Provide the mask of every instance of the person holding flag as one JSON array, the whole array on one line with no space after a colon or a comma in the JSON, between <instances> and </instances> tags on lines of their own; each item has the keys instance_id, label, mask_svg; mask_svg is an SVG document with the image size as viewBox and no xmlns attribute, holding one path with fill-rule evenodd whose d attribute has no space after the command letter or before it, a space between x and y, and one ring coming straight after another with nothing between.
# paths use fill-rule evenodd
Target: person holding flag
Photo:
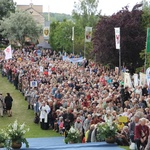
<instances>
[{"instance_id":1,"label":"person holding flag","mask_svg":"<svg viewBox=\"0 0 150 150\"><path fill-rule=\"evenodd\" d=\"M5 56L5 60L11 59L12 57L12 52L11 45L10 45L4 50Z\"/></svg>"}]
</instances>

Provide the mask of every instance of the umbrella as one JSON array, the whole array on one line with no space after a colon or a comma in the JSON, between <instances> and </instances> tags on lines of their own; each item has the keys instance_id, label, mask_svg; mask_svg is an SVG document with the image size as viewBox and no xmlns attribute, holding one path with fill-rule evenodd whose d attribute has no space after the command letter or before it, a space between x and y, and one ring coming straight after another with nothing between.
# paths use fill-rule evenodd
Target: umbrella
<instances>
[{"instance_id":1,"label":"umbrella","mask_svg":"<svg viewBox=\"0 0 150 150\"><path fill-rule=\"evenodd\" d=\"M48 45L48 43L44 41L40 43L36 46L39 47L47 49L50 49L51 47L49 43Z\"/></svg>"}]
</instances>

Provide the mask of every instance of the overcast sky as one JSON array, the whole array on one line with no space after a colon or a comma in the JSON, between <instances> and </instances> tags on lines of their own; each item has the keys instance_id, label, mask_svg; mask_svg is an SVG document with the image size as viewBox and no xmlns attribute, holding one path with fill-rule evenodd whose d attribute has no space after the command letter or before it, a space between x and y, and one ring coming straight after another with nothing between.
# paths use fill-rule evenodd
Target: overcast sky
<instances>
[{"instance_id":1,"label":"overcast sky","mask_svg":"<svg viewBox=\"0 0 150 150\"><path fill-rule=\"evenodd\" d=\"M62 13L71 14L74 7L74 1L80 1L78 0L14 0L18 5L22 4L29 5L31 2L36 5L43 5L43 11L46 12L48 11L48 6L50 11L51 12L58 13ZM132 7L136 4L141 2L143 0L99 0L99 5L98 9L101 10L102 10L102 14L111 15L115 12L115 13L120 10L121 10L123 6L129 5L129 8L132 9Z\"/></svg>"}]
</instances>

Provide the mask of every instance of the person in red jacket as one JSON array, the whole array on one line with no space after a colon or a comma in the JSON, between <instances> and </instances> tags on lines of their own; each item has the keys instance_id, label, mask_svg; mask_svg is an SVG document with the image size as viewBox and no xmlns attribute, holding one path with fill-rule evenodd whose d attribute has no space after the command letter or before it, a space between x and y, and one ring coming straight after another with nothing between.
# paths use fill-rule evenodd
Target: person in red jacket
<instances>
[{"instance_id":1,"label":"person in red jacket","mask_svg":"<svg viewBox=\"0 0 150 150\"><path fill-rule=\"evenodd\" d=\"M137 149L140 150L140 148L142 145L143 149L146 147L148 140L149 132L149 128L146 124L146 119L145 118L141 118L139 121L139 122L140 123L135 126L134 139L135 140L137 145Z\"/></svg>"}]
</instances>

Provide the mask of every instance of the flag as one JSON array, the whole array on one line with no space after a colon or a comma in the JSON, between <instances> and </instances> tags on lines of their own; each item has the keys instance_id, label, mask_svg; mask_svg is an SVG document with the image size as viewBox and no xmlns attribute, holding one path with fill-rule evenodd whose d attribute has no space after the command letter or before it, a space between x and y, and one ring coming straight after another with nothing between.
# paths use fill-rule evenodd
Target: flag
<instances>
[{"instance_id":1,"label":"flag","mask_svg":"<svg viewBox=\"0 0 150 150\"><path fill-rule=\"evenodd\" d=\"M146 77L148 87L150 84L150 67L148 69L147 67L146 73Z\"/></svg>"},{"instance_id":2,"label":"flag","mask_svg":"<svg viewBox=\"0 0 150 150\"><path fill-rule=\"evenodd\" d=\"M43 29L43 33L44 39L49 39L49 36L50 30L48 26L45 26Z\"/></svg>"},{"instance_id":3,"label":"flag","mask_svg":"<svg viewBox=\"0 0 150 150\"><path fill-rule=\"evenodd\" d=\"M12 52L11 45L10 45L4 50L5 56L5 60L13 58L12 57Z\"/></svg>"},{"instance_id":4,"label":"flag","mask_svg":"<svg viewBox=\"0 0 150 150\"><path fill-rule=\"evenodd\" d=\"M116 49L120 49L120 27L116 27L118 28L115 28L115 37Z\"/></svg>"},{"instance_id":5,"label":"flag","mask_svg":"<svg viewBox=\"0 0 150 150\"><path fill-rule=\"evenodd\" d=\"M85 27L85 42L91 42L92 36L92 27Z\"/></svg>"},{"instance_id":6,"label":"flag","mask_svg":"<svg viewBox=\"0 0 150 150\"><path fill-rule=\"evenodd\" d=\"M72 27L72 41L74 41L74 27Z\"/></svg>"},{"instance_id":7,"label":"flag","mask_svg":"<svg viewBox=\"0 0 150 150\"><path fill-rule=\"evenodd\" d=\"M139 84L138 74L134 74L133 76L134 82L134 87L138 86Z\"/></svg>"},{"instance_id":8,"label":"flag","mask_svg":"<svg viewBox=\"0 0 150 150\"><path fill-rule=\"evenodd\" d=\"M139 84L140 86L144 86L146 83L146 74L140 72L140 79Z\"/></svg>"},{"instance_id":9,"label":"flag","mask_svg":"<svg viewBox=\"0 0 150 150\"><path fill-rule=\"evenodd\" d=\"M128 86L129 88L133 88L131 78L129 73L124 73L124 87Z\"/></svg>"},{"instance_id":10,"label":"flag","mask_svg":"<svg viewBox=\"0 0 150 150\"><path fill-rule=\"evenodd\" d=\"M147 38L146 47L146 51L147 53L150 52L150 28L147 28Z\"/></svg>"}]
</instances>

